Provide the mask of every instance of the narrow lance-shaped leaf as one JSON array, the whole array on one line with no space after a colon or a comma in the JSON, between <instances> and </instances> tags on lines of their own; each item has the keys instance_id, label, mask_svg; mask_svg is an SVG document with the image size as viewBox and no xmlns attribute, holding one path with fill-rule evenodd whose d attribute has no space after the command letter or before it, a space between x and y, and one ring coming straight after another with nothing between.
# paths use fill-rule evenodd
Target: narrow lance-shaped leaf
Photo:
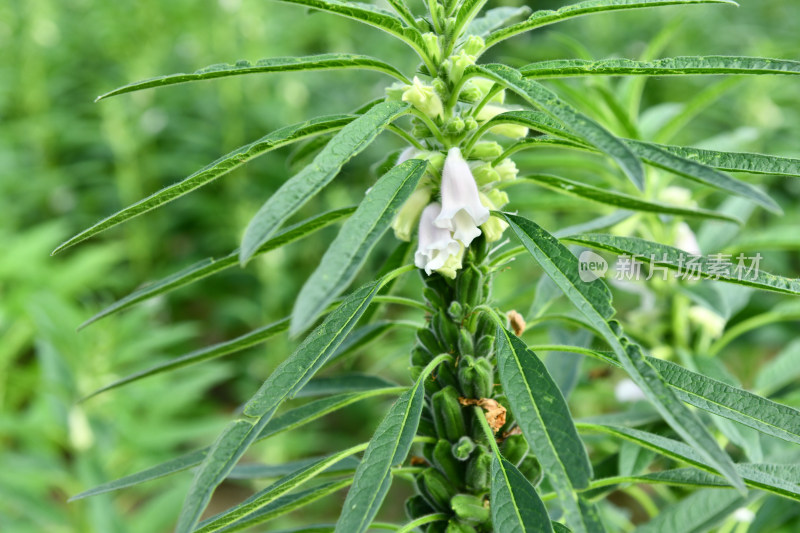
<instances>
[{"instance_id":1,"label":"narrow lance-shaped leaf","mask_svg":"<svg viewBox=\"0 0 800 533\"><path fill-rule=\"evenodd\" d=\"M366 285L349 295L337 309L300 344L293 354L281 363L244 407L241 417L230 424L211 447L203 462L198 469L185 500L176 529L177 533L187 533L193 530L209 501L214 490L225 478L239 459L258 436L282 403L301 389L321 366L331 357L358 321L366 308L388 278L384 278Z\"/></svg>"},{"instance_id":2,"label":"narrow lance-shaped leaf","mask_svg":"<svg viewBox=\"0 0 800 533\"><path fill-rule=\"evenodd\" d=\"M741 262L737 259L724 255L696 256L674 247L652 242L640 238L591 233L571 236L565 239L574 243L619 254L625 254L642 261L674 270L688 278L703 278L727 282L785 294L800 295L800 280L787 278L765 272L753 264L754 260Z\"/></svg>"},{"instance_id":3,"label":"narrow lance-shaped leaf","mask_svg":"<svg viewBox=\"0 0 800 533\"><path fill-rule=\"evenodd\" d=\"M433 359L425 368L413 386L400 397L392 406L378 427L367 448L356 472L352 486L345 500L335 531L339 533L361 533L367 530L378 511L391 485L391 467L404 461L409 451L417 429L425 400L423 383L429 374L439 363L452 357L446 355L442 355Z\"/></svg>"},{"instance_id":4,"label":"narrow lance-shaped leaf","mask_svg":"<svg viewBox=\"0 0 800 533\"><path fill-rule=\"evenodd\" d=\"M171 275L149 284L133 292L110 305L83 323L79 330L102 318L159 295L164 294L237 265L239 253L238 249L219 259L207 258ZM356 210L355 206L331 211L312 217L287 228L265 243L259 248L255 255L260 255L294 242L350 216Z\"/></svg>"},{"instance_id":5,"label":"narrow lance-shaped leaf","mask_svg":"<svg viewBox=\"0 0 800 533\"><path fill-rule=\"evenodd\" d=\"M562 100L554 93L537 82L524 78L519 71L504 65L493 64L482 66L473 66L467 71L472 74L486 77L505 86L565 124L572 133L613 158L624 172L638 188L642 189L644 182L644 171L640 160L623 142L595 121L579 112Z\"/></svg>"},{"instance_id":6,"label":"narrow lance-shaped leaf","mask_svg":"<svg viewBox=\"0 0 800 533\"><path fill-rule=\"evenodd\" d=\"M514 7L503 6L491 9L485 12L484 16L474 19L467 27L466 36L474 35L483 38L487 36L493 31L520 17L530 14L531 10L528 6Z\"/></svg>"},{"instance_id":7,"label":"narrow lance-shaped leaf","mask_svg":"<svg viewBox=\"0 0 800 533\"><path fill-rule=\"evenodd\" d=\"M752 153L732 152L719 151L669 145L651 144L671 154L716 168L724 170L758 174L800 177L800 159Z\"/></svg>"},{"instance_id":8,"label":"narrow lance-shaped leaf","mask_svg":"<svg viewBox=\"0 0 800 533\"><path fill-rule=\"evenodd\" d=\"M637 533L660 533L666 531L672 531L684 533L702 533L710 531L738 509L746 506L748 502L754 500L755 496L748 498L743 497L735 492L709 488L692 493L685 498L670 505L661 510L658 515L648 522L637 527Z\"/></svg>"},{"instance_id":9,"label":"narrow lance-shaped leaf","mask_svg":"<svg viewBox=\"0 0 800 533\"><path fill-rule=\"evenodd\" d=\"M350 284L380 238L384 235L397 212L413 191L426 169L427 161L413 159L402 163L385 174L367 193L352 216L342 226L337 236L325 252L317 268L303 286L294 304L290 329L292 335L298 334L314 322L321 311Z\"/></svg>"},{"instance_id":10,"label":"narrow lance-shaped leaf","mask_svg":"<svg viewBox=\"0 0 800 533\"><path fill-rule=\"evenodd\" d=\"M344 164L367 147L388 124L406 112L408 108L406 104L394 102L384 102L376 105L344 127L314 159L312 163L286 182L273 194L256 214L247 227L243 240L240 253L240 263L245 264L254 256L256 252L277 230L282 223L333 179L339 172Z\"/></svg>"},{"instance_id":11,"label":"narrow lance-shaped leaf","mask_svg":"<svg viewBox=\"0 0 800 533\"><path fill-rule=\"evenodd\" d=\"M585 522L575 490L587 488L592 475L592 469L585 448L573 424L571 415L563 396L542 362L519 338L498 325L496 336L497 342L497 364L501 382L519 426L540 462L556 492L569 524L577 532L597 531L591 524Z\"/></svg>"},{"instance_id":12,"label":"narrow lance-shaped leaf","mask_svg":"<svg viewBox=\"0 0 800 533\"><path fill-rule=\"evenodd\" d=\"M755 74L779 74L796 75L800 74L800 61L767 58L732 56L686 56L644 61L625 59L584 60L580 59L564 59L544 61L529 64L519 69L523 75L539 79L597 75L608 76L634 75L655 76L698 74Z\"/></svg>"},{"instance_id":13,"label":"narrow lance-shaped leaf","mask_svg":"<svg viewBox=\"0 0 800 533\"><path fill-rule=\"evenodd\" d=\"M312 136L340 129L352 121L354 117L343 115L318 118L282 128L234 151L227 154L181 181L169 186L102 220L58 246L52 253L55 254L123 222L161 206L193 191L209 183L243 165L253 159L270 151Z\"/></svg>"},{"instance_id":14,"label":"narrow lance-shaped leaf","mask_svg":"<svg viewBox=\"0 0 800 533\"><path fill-rule=\"evenodd\" d=\"M606 205L611 205L623 209L673 215L685 217L714 219L728 221L736 223L741 223L737 218L725 214L703 209L693 209L647 201L625 194L603 189L557 176L546 174L532 174L506 183L511 184L522 183L530 181L553 190Z\"/></svg>"},{"instance_id":15,"label":"narrow lance-shaped leaf","mask_svg":"<svg viewBox=\"0 0 800 533\"><path fill-rule=\"evenodd\" d=\"M503 458L495 455L493 459L491 473L492 480L491 489L491 502L492 524L496 531L512 533L551 533L550 520L543 502L532 485L519 471L515 466Z\"/></svg>"},{"instance_id":16,"label":"narrow lance-shaped leaf","mask_svg":"<svg viewBox=\"0 0 800 533\"><path fill-rule=\"evenodd\" d=\"M322 417L359 401L383 395L399 394L404 391L406 387L392 387L354 393L340 394L312 401L290 410L270 420L255 441L261 441L277 434L297 428L314 421ZM202 448L188 453L133 474L105 483L72 497L70 501L81 499L130 487L179 472L200 464L210 448Z\"/></svg>"},{"instance_id":17,"label":"narrow lance-shaped leaf","mask_svg":"<svg viewBox=\"0 0 800 533\"><path fill-rule=\"evenodd\" d=\"M402 73L392 66L380 60L368 56L351 54L334 53L302 57L283 57L263 59L253 63L244 60L231 64L216 64L198 70L192 73L179 73L160 76L136 82L123 86L97 97L97 101L113 96L151 88L161 87L195 81L200 81L247 74L340 69L362 69L379 71L390 75L406 83L411 83Z\"/></svg>"},{"instance_id":18,"label":"narrow lance-shaped leaf","mask_svg":"<svg viewBox=\"0 0 800 533\"><path fill-rule=\"evenodd\" d=\"M651 165L674 173L697 182L747 198L772 211L780 213L781 209L770 197L750 184L738 180L700 161L695 157L684 157L676 150L667 150L665 146L623 138L624 143L644 161ZM532 111L510 111L494 117L490 123L509 123L521 125L562 138L558 139L546 137L523 139L519 141L510 149L509 153L522 149L543 145L557 145L595 152L600 151L588 145L579 137L570 132L560 123L544 113Z\"/></svg>"},{"instance_id":19,"label":"narrow lance-shaped leaf","mask_svg":"<svg viewBox=\"0 0 800 533\"><path fill-rule=\"evenodd\" d=\"M746 492L743 483L730 458L719 446L714 438L696 416L671 391L655 369L649 364L638 346L627 339L609 323L614 312L608 287L599 279L589 283L580 280L578 260L565 246L540 227L531 221L515 215L503 214L516 236L545 271L611 347L627 372L662 416L676 432L721 473L741 492Z\"/></svg>"},{"instance_id":20,"label":"narrow lance-shaped leaf","mask_svg":"<svg viewBox=\"0 0 800 533\"><path fill-rule=\"evenodd\" d=\"M611 11L665 6L685 4L693 5L713 3L722 3L738 5L731 0L589 0L575 4L566 6L556 10L543 10L534 12L527 20L521 22L494 32L486 40L487 48L501 41L516 35L541 27L585 15Z\"/></svg>"}]
</instances>

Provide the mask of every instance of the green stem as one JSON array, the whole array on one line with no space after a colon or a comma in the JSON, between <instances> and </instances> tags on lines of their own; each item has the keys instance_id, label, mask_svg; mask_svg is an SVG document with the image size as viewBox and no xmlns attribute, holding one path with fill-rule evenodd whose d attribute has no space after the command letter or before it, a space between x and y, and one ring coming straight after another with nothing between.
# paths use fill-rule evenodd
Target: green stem
<instances>
[{"instance_id":1,"label":"green stem","mask_svg":"<svg viewBox=\"0 0 800 533\"><path fill-rule=\"evenodd\" d=\"M398 529L397 530L398 533L408 533L423 525L434 522L447 520L447 515L440 513L434 513L436 514L427 515L419 518L413 521Z\"/></svg>"},{"instance_id":2,"label":"green stem","mask_svg":"<svg viewBox=\"0 0 800 533\"><path fill-rule=\"evenodd\" d=\"M438 127L428 116L416 109L411 108L411 114L420 119L429 129L436 139L437 141L441 143L444 148L449 148L449 145Z\"/></svg>"},{"instance_id":3,"label":"green stem","mask_svg":"<svg viewBox=\"0 0 800 533\"><path fill-rule=\"evenodd\" d=\"M393 124L389 124L386 129L397 135L408 142L416 148L424 151L425 147L417 140L410 134L401 128Z\"/></svg>"}]
</instances>

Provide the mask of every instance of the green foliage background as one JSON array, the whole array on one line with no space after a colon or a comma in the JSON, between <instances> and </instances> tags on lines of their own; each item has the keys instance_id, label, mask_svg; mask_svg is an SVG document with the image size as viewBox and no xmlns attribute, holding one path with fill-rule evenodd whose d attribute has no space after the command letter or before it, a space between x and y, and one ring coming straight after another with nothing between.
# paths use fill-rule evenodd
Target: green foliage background
<instances>
[{"instance_id":1,"label":"green foliage background","mask_svg":"<svg viewBox=\"0 0 800 533\"><path fill-rule=\"evenodd\" d=\"M235 269L76 332L79 323L147 279L158 279L201 258L226 254L237 245L243 228L267 196L287 177L286 149L270 153L204 190L53 259L48 254L66 236L182 177L221 155L284 125L318 115L347 112L382 94L386 79L370 72L285 73L279 76L251 76L143 92L93 105L93 97L130 81L234 60L331 52L373 53L407 71L413 68L401 43L354 22L260 0L95 1L91 0L9 0L0 5L0 411L0 532L153 532L169 530L191 477L187 474L67 505L68 496L209 443L294 344L283 336L234 357L139 382L82 403L76 400L118 377L284 317L336 229L332 227L290 247L267 254L242 271ZM588 17L517 38L493 50L483 61L498 59L514 66L557 57L638 57L653 39L664 40L659 57L708 54L800 58L800 5L790 0L744 0L739 9L705 6ZM800 157L800 81L767 76L725 81L715 77L650 79L643 108L654 115L720 82L726 90L673 139L681 144ZM366 401L295 434L281 435L248 455L249 460L276 464L368 439L387 403ZM800 270L800 180L758 177L787 212L783 219L759 210L744 231L771 271L795 277ZM355 203L373 181L368 165L400 144L385 135L300 213L300 218ZM798 321L769 327L744 337L725 352L724 361L747 386L760 366L797 335ZM413 334L401 331L342 364L407 383L407 350ZM620 375L596 376L584 371L570 406L576 417L616 410L613 387ZM553 231L590 218L567 208L559 196L539 192L514 197L539 224ZM497 280L500 305L525 312L533 299L535 281L525 270L533 264L526 258ZM249 486L228 482L218 491L211 510L225 509L249 493ZM304 510L304 522L331 520L341 500ZM763 294L736 317L736 322L768 309L777 298ZM600 83L590 80L564 82L561 92L569 99L570 89ZM535 1L533 8L561 7L562 1ZM800 395L794 391L781 400L800 407ZM387 501L402 502L406 488L400 486ZM387 516L402 514L401 505L387 505ZM764 235L782 235L780 242L767 244ZM587 169L575 168L568 177L580 177ZM548 157L535 152L545 172ZM294 525L291 516L275 524Z\"/></svg>"}]
</instances>

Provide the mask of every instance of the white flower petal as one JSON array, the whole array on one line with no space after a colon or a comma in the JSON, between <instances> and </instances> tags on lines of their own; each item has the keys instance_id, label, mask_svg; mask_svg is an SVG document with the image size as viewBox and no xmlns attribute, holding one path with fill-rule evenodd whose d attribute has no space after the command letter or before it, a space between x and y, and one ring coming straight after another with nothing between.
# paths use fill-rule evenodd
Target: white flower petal
<instances>
[{"instance_id":1,"label":"white flower petal","mask_svg":"<svg viewBox=\"0 0 800 533\"><path fill-rule=\"evenodd\" d=\"M441 194L442 198L442 209L435 221L436 226L455 232L455 238L465 246L469 246L472 240L480 234L479 226L487 221L490 215L489 211L481 202L477 185L468 165L458 148L451 148L445 160L442 176Z\"/></svg>"},{"instance_id":2,"label":"white flower petal","mask_svg":"<svg viewBox=\"0 0 800 533\"><path fill-rule=\"evenodd\" d=\"M418 248L415 254L415 265L425 270L428 275L438 269L443 267L450 257L460 253L461 246L453 237L448 229L438 227L434 222L441 211L441 205L437 203L431 203L424 209L420 218L419 231L419 241Z\"/></svg>"}]
</instances>

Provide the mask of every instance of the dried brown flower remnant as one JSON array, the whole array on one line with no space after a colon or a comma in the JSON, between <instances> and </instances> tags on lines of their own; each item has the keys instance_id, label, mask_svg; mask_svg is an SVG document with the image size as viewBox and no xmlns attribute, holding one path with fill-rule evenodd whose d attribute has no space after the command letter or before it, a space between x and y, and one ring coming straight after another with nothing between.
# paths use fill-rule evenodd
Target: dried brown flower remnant
<instances>
[{"instance_id":1,"label":"dried brown flower remnant","mask_svg":"<svg viewBox=\"0 0 800 533\"><path fill-rule=\"evenodd\" d=\"M515 310L512 310L507 313L507 317L514 332L518 336L522 335L526 328L526 324L523 317L520 313Z\"/></svg>"},{"instance_id":2,"label":"dried brown flower remnant","mask_svg":"<svg viewBox=\"0 0 800 533\"><path fill-rule=\"evenodd\" d=\"M429 464L427 460L422 457L416 456L412 456L410 459L410 465L413 466L428 466Z\"/></svg>"},{"instance_id":3,"label":"dried brown flower remnant","mask_svg":"<svg viewBox=\"0 0 800 533\"><path fill-rule=\"evenodd\" d=\"M475 399L470 399L462 397L459 397L459 403L465 406L472 405L476 405L480 407L484 410L487 421L489 425L495 433L506 423L506 408L504 407L495 400L487 398Z\"/></svg>"}]
</instances>

